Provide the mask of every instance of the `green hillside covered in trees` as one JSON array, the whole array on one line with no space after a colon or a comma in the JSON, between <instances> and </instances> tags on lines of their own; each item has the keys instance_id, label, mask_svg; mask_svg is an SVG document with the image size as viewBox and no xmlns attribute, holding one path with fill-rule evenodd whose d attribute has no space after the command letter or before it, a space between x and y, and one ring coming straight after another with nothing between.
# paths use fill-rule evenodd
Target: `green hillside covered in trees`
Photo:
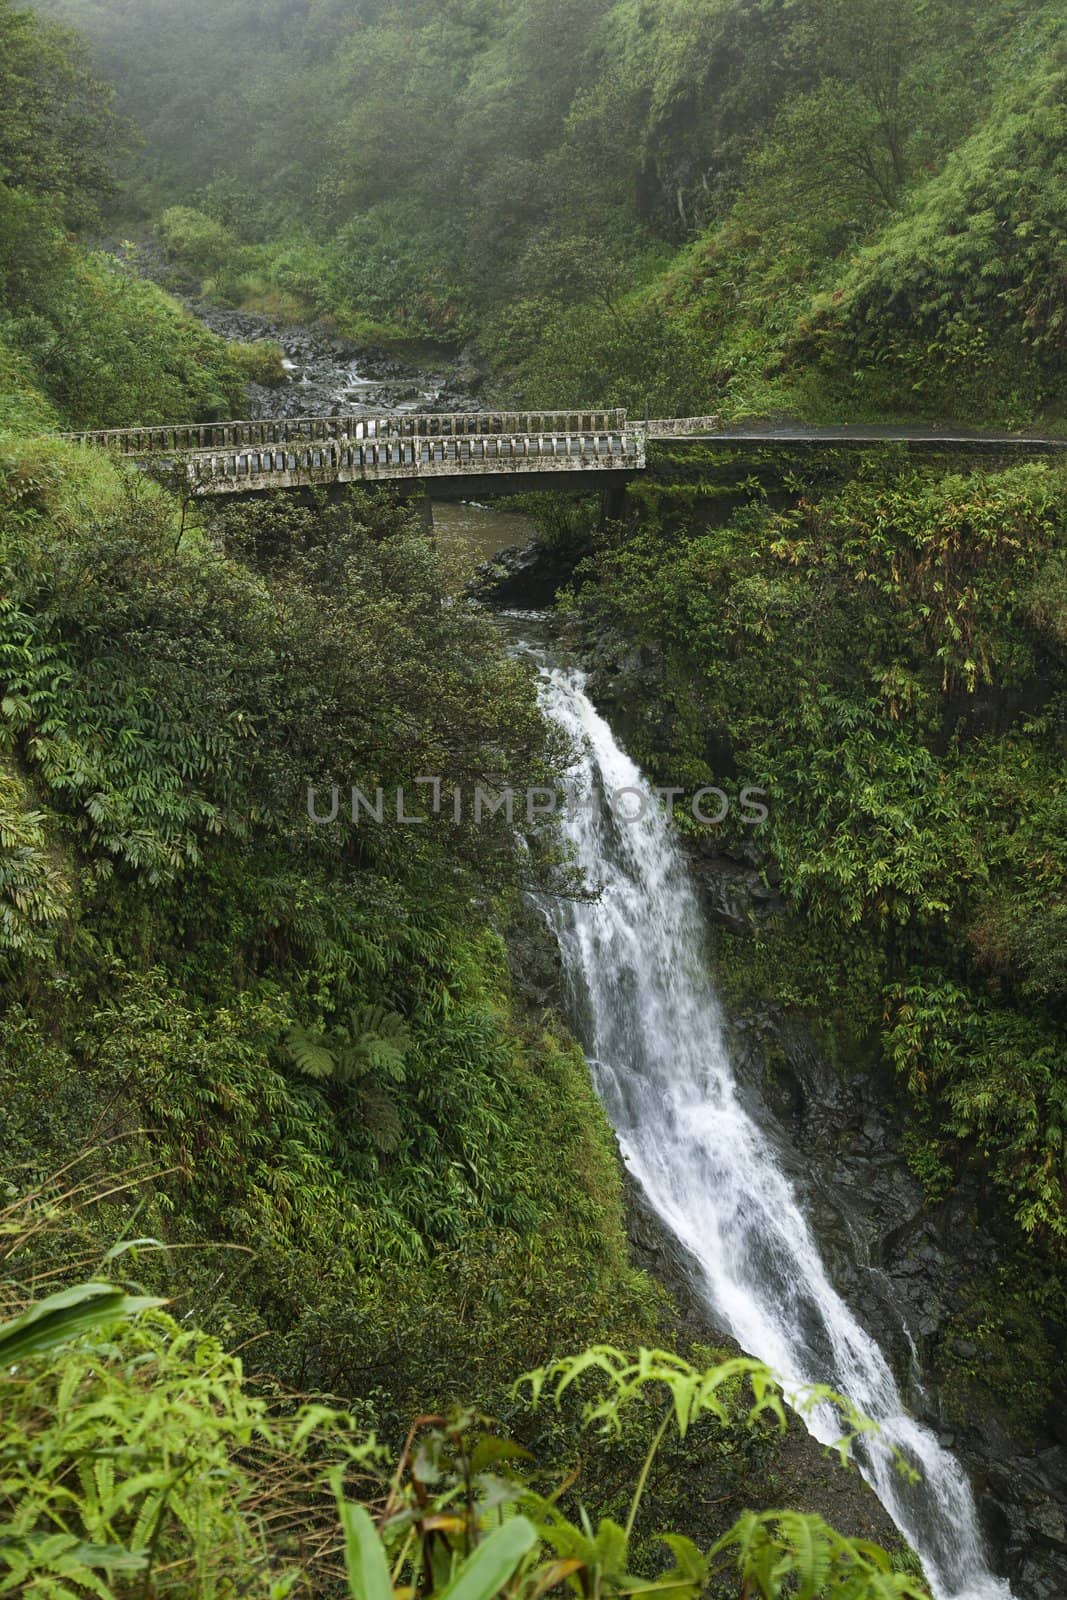
<instances>
[{"instance_id":1,"label":"green hillside covered in trees","mask_svg":"<svg viewBox=\"0 0 1067 1600\"><path fill-rule=\"evenodd\" d=\"M709 394L727 415L778 409L826 419L936 414L1016 424L1064 412L1065 85L1064 25L1060 6L1020 0L596 0L560 6L553 0L376 0L300 3L68 0L63 9L85 32L145 139L132 160L133 194L182 264L226 295L314 307L348 327L457 341L478 335L508 388L537 404L624 403L662 416L706 412Z\"/></svg>"},{"instance_id":2,"label":"green hillside covered in trees","mask_svg":"<svg viewBox=\"0 0 1067 1600\"><path fill-rule=\"evenodd\" d=\"M404 504L374 493L191 509L163 482L57 437L65 429L240 416L248 382L272 375L273 351L216 338L182 304L192 294L410 350L473 354L493 395L517 402L850 421L914 418L1062 430L1067 407L1067 31L1057 4L1003 0L67 0L34 11L0 2L0 1592L47 1600L317 1596L540 1600L542 1595L924 1600L920 1576L858 1479L799 1439L764 1368L707 1345L632 1256L619 1154L581 1052L551 1001L525 891L580 892L555 836L520 845L505 819L449 830L314 824L304 796L344 778L391 791L419 772L447 771L457 785L558 782L573 755L540 716L531 677ZM643 646L657 668L633 688L633 755L702 783L720 754L778 799L761 863L783 900L780 920L716 948L726 1004L772 1004L808 1021L848 1074L888 1066L907 1159L931 1203L970 1184L999 1252L949 1332L976 1354L945 1360L964 1428L989 1414L1043 1448L1062 1400L1067 1220L1065 1028L1067 493L1056 463L742 462L717 478L697 446L659 453L623 524L589 533L562 607L585 643Z\"/></svg>"}]
</instances>

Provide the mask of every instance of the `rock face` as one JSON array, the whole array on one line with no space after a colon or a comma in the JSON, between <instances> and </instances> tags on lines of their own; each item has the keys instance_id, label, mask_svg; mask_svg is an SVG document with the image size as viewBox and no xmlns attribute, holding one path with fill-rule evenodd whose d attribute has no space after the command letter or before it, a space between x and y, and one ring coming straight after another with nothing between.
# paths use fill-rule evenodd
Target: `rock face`
<instances>
[{"instance_id":1,"label":"rock face","mask_svg":"<svg viewBox=\"0 0 1067 1600\"><path fill-rule=\"evenodd\" d=\"M535 540L524 546L508 546L478 566L467 589L470 597L496 609L540 610L552 603L567 574L566 568L549 558Z\"/></svg>"},{"instance_id":2,"label":"rock face","mask_svg":"<svg viewBox=\"0 0 1067 1600\"><path fill-rule=\"evenodd\" d=\"M523 902L505 932L505 942L509 971L514 991L530 1014L537 1015L549 1010L561 1015L566 1009L567 999L560 951L555 937L545 920L532 904Z\"/></svg>"},{"instance_id":3,"label":"rock face","mask_svg":"<svg viewBox=\"0 0 1067 1600\"><path fill-rule=\"evenodd\" d=\"M909 1406L968 1467L991 1548L1021 1600L1059 1600L1067 1594L1067 1455L1062 1434L1062 1391L1036 1425L1019 1428L1009 1406L959 1419L946 1404L945 1385L953 1359L973 1359L978 1347L951 1335L952 1324L974 1279L997 1262L1002 1247L995 1233L980 1222L980 1195L962 1187L932 1206L908 1169L901 1147L901 1122L894 1110L894 1087L875 1063L843 1076L817 1048L806 1029L778 1008L732 1019L738 1075L760 1093L793 1157L791 1176L803 1197L835 1284L890 1357ZM709 867L705 861L698 872L711 923L735 928L742 905L736 868L725 873L727 916L722 915L723 891L706 892ZM752 921L765 914L766 900L757 895L746 909Z\"/></svg>"}]
</instances>

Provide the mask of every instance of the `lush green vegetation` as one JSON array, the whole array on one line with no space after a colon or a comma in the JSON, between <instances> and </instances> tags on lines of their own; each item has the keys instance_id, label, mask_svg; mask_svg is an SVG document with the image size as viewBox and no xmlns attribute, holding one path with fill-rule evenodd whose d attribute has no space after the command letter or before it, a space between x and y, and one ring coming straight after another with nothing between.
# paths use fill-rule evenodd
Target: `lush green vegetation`
<instances>
[{"instance_id":1,"label":"lush green vegetation","mask_svg":"<svg viewBox=\"0 0 1067 1600\"><path fill-rule=\"evenodd\" d=\"M379 825L347 818L348 786L389 794L435 772L464 791L552 778L567 757L540 721L531 686L400 503L375 495L199 513L166 485L53 436L55 427L217 414L238 400L250 359L209 337L163 293L81 239L107 186L93 151L114 131L107 99L68 37L5 6L1 371L9 394L0 441L0 939L3 1180L0 1358L0 1591L46 1599L346 1592L367 1598L385 1560L354 1494L379 1517L402 1593L472 1592L534 1597L553 1587L626 1593L659 1571L684 1600L711 1574L766 1569L770 1595L797 1569L847 1595L914 1592L875 1548L841 1539L816 1518L767 1514L724 1534L744 1504L790 1503L772 1434L746 1419L738 1370L716 1369L698 1393L695 1371L674 1360L642 1375L676 1384L683 1438L664 1439L658 1405L641 1400L622 1433L583 1465L581 1406L532 1408L511 1393L514 1375L605 1336L636 1345L672 1330L668 1298L629 1265L618 1160L580 1054L554 1015L529 1012L513 991L504 948L525 886L572 887L551 834L520 849L503 816L405 825L390 803ZM544 1476L514 1473L498 1433L478 1444L476 1418L422 1425L419 1451L392 1464L413 1416L475 1396L544 1459ZM544 1496L567 1488L581 1468L581 1500L603 1516L595 1535ZM687 1505L683 1463L698 1470L730 1513ZM529 1526L530 1537L484 1585L502 1510L505 1542ZM469 1484L475 1449L485 1458L462 1517L455 1514L457 1461ZM332 824L312 820L326 811L334 784L347 795ZM134 1298L103 1282L126 1271L139 1280ZM233 1346L271 1377L248 1381ZM306 1399L308 1392L343 1396L344 1411ZM850 1518L862 1527L872 1514L861 1491ZM676 1526L665 1567L657 1532Z\"/></svg>"},{"instance_id":2,"label":"lush green vegetation","mask_svg":"<svg viewBox=\"0 0 1067 1600\"><path fill-rule=\"evenodd\" d=\"M115 194L110 162L129 133L113 114L111 90L96 79L86 62L84 47L74 37L3 0L0 4L0 335L0 400L5 428L116 426L177 419L209 419L232 414L248 380L248 368L259 352L229 346L209 334L173 300L112 255L86 248L70 231L99 227L99 208Z\"/></svg>"},{"instance_id":3,"label":"lush green vegetation","mask_svg":"<svg viewBox=\"0 0 1067 1600\"><path fill-rule=\"evenodd\" d=\"M587 1600L657 1587L675 1594L913 1595L880 1554L807 1517L741 1508L829 1498L828 1479L781 1465L764 1373L693 1346L634 1365L602 1345L656 1344L675 1331L667 1297L629 1264L617 1154L581 1057L558 1018L524 1003L507 959L538 960L520 895L531 884L574 890L551 833L520 851L505 820L351 823L346 791L550 781L567 759L538 716L531 686L399 502L365 495L198 512L164 485L52 437L58 429L225 416L277 354L219 342L103 239L133 233L161 244L176 287L396 339L479 342L503 391L546 405L596 401L661 412L786 410L821 419L916 414L1015 424L1064 415L1064 21L1043 0L521 0L188 0L55 0L91 43L0 0L0 979L0 1132L12 1209L1 1216L0 1590L37 1598L305 1592L527 1600L566 1586ZM947 1331L979 1341L983 1371L957 1370L949 1399L962 1414L1018 1381L1006 1304L1031 1322L1022 1407L1036 1424L1047 1402L1062 1303L1065 1195L1065 481L1061 468L913 469L903 459L711 463L685 450L661 456L625 528L600 531L571 603L592 629L648 644L663 668L633 696L633 753L675 783L759 782L774 801L761 857L788 912L719 952L728 996L795 1007L857 1072L878 1058L896 1073L909 1160L934 1199L963 1184L1008 1245ZM524 1366L561 1401L558 1411L511 1387ZM448 1408L474 1400L502 1421Z\"/></svg>"},{"instance_id":4,"label":"lush green vegetation","mask_svg":"<svg viewBox=\"0 0 1067 1600\"><path fill-rule=\"evenodd\" d=\"M327 313L355 331L483 342L507 388L541 404L620 403L661 414L786 410L814 417L944 414L1016 424L1063 411L1067 320L1062 264L1067 215L1063 10L1048 0L604 0L561 7L546 0L365 0L356 8L335 0L190 0L54 0L84 31L147 141L131 166L133 190L183 274L234 300Z\"/></svg>"},{"instance_id":5,"label":"lush green vegetation","mask_svg":"<svg viewBox=\"0 0 1067 1600\"><path fill-rule=\"evenodd\" d=\"M5 1142L11 1161L36 1163L139 1126L155 1130L129 1154L167 1169L155 1199L171 1237L256 1247L256 1263L218 1297L236 1333L267 1335L280 1371L355 1393L408 1318L423 1326L424 1360L408 1374L419 1385L456 1352L456 1332L433 1334L444 1303L461 1304L475 1275L488 1296L521 1275L527 1306L546 1296L546 1322L593 1332L611 1304L620 1328L645 1326L649 1295L626 1271L617 1182L605 1128L573 1047L513 1009L500 937L518 883L555 869L517 852L504 818L401 827L391 796L420 773L440 773L470 792L487 770L525 784L554 758L524 673L505 659L488 623L463 604L443 605L438 562L401 507L357 496L330 511L277 508L250 527L246 512L182 532L179 509L164 492L101 461L88 478L76 447L12 440L3 457L4 958L7 996ZM391 795L383 825L311 822L306 791L356 783ZM513 1321L471 1316L472 1347L515 1348ZM293 1048L319 1031L327 1046L343 1029L349 1056Z\"/></svg>"},{"instance_id":6,"label":"lush green vegetation","mask_svg":"<svg viewBox=\"0 0 1067 1600\"><path fill-rule=\"evenodd\" d=\"M880 1059L897 1075L908 1159L935 1201L962 1184L1005 1240L998 1281L975 1287L974 1317L999 1351L993 1364L1021 1422L1014 1367L1004 1364L1000 1327L1005 1318L1038 1332L1062 1322L1067 1214L1065 1031L1067 1027L1067 790L1064 755L1067 481L1062 467L1038 462L1004 468L918 467L891 451L880 459L716 458L695 445L662 457L657 480L635 487L635 525L606 538L581 570L574 604L594 632L643 643L655 666L625 689L632 748L666 783L764 787L771 817L755 838L738 827L712 845L759 850L762 869L785 897L787 913L719 943L722 978L733 1006L787 1005L807 1018L841 1068L870 1074ZM1055 1378L1055 1357L1047 1347L1034 1360L1044 1410Z\"/></svg>"},{"instance_id":7,"label":"lush green vegetation","mask_svg":"<svg viewBox=\"0 0 1067 1600\"><path fill-rule=\"evenodd\" d=\"M94 1280L22 1305L0 1327L3 1391L0 1589L40 1600L88 1595L115 1600L151 1595L196 1595L198 1600L234 1595L349 1594L352 1600L393 1600L394 1594L526 1600L563 1588L579 1597L661 1591L679 1600L757 1590L768 1600L800 1592L840 1600L924 1600L924 1590L869 1543L840 1537L816 1516L792 1512L744 1513L706 1554L685 1534L662 1535L669 1559L653 1580L629 1570L640 1547L638 1520L669 1427L681 1441L710 1428L719 1438L785 1419L781 1400L765 1368L741 1357L701 1370L662 1352L643 1349L635 1360L606 1345L527 1374L517 1389L530 1393L529 1409L551 1393L557 1410L574 1384L585 1390L582 1424L606 1437L633 1431L634 1417L655 1422L623 1524L604 1514L594 1526L584 1505L575 1520L560 1500L569 1487L538 1466L530 1452L488 1419L463 1411L417 1419L397 1460L348 1411L251 1391L239 1361L201 1333L184 1329L153 1300ZM40 1224L6 1212L8 1239Z\"/></svg>"}]
</instances>

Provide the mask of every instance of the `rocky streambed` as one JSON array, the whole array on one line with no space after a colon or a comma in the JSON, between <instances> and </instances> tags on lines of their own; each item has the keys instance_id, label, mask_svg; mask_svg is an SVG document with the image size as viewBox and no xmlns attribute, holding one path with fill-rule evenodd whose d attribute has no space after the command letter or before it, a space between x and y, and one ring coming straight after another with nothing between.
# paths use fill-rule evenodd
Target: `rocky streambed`
<instances>
[{"instance_id":1,"label":"rocky streambed","mask_svg":"<svg viewBox=\"0 0 1067 1600\"><path fill-rule=\"evenodd\" d=\"M452 361L418 365L378 348L365 346L317 327L284 324L259 313L192 302L189 308L203 324L222 338L250 343L269 339L283 350L284 380L276 385L249 384L247 415L254 417L292 418L306 416L424 412L468 412L483 409L474 392L486 375L472 352L462 353Z\"/></svg>"}]
</instances>

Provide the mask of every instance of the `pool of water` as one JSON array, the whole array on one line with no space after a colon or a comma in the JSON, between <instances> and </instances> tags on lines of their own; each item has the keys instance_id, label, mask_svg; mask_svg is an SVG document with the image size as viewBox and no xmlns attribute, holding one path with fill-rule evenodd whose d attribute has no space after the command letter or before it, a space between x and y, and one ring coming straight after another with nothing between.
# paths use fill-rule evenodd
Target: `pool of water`
<instances>
[{"instance_id":1,"label":"pool of water","mask_svg":"<svg viewBox=\"0 0 1067 1600\"><path fill-rule=\"evenodd\" d=\"M527 545L537 530L536 520L528 514L505 509L502 505L483 504L464 502L435 501L432 506L435 533L441 549L470 564L471 569L508 547Z\"/></svg>"}]
</instances>

